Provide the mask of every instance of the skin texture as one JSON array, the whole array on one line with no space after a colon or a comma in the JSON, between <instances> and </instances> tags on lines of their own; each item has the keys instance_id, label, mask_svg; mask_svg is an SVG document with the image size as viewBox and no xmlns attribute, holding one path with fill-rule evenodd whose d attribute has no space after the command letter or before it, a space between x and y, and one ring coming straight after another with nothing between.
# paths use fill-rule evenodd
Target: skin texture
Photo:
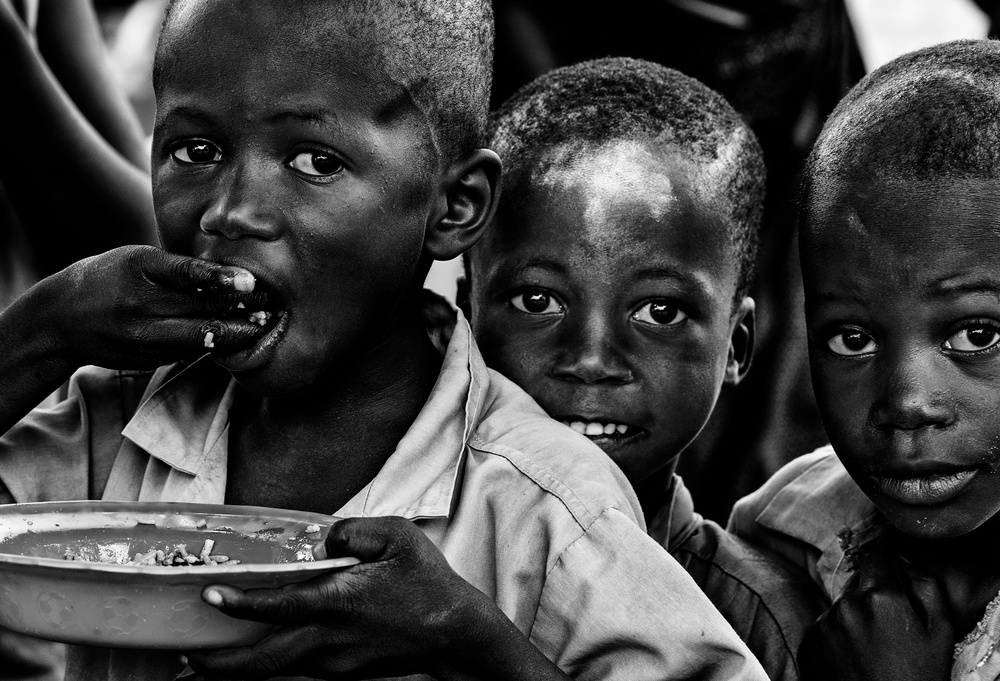
<instances>
[{"instance_id":1,"label":"skin texture","mask_svg":"<svg viewBox=\"0 0 1000 681\"><path fill-rule=\"evenodd\" d=\"M469 296L473 329L488 364L525 389L552 417L567 422L627 424L627 432L591 436L636 485L665 468L672 473L675 457L694 439L707 420L723 385L736 384L748 368L753 336L753 300L746 298L733 305L737 271L723 215L712 209L703 192L694 186L701 170L674 149L646 141L621 141L598 148L571 149L562 147L546 151L529 178L508 178L508 187L493 229L473 250Z\"/></svg>"},{"instance_id":2,"label":"skin texture","mask_svg":"<svg viewBox=\"0 0 1000 681\"><path fill-rule=\"evenodd\" d=\"M1000 206L994 181L940 179L921 181L865 179L824 185L814 200L801 246L813 381L831 443L850 474L890 522L889 541L908 569L881 570L834 606L834 613L819 625L826 642L805 647L811 654L859 660L871 678L943 678L909 650L935 650L950 659L941 638L961 638L973 627L998 589L997 512L1000 508L1000 478L998 474L1000 389L1000 279L996 274L1000 245L997 229ZM816 678L841 678L832 662ZM921 621L938 622L937 627L905 625ZM872 641L885 639L885 646L876 648Z\"/></svg>"}]
</instances>

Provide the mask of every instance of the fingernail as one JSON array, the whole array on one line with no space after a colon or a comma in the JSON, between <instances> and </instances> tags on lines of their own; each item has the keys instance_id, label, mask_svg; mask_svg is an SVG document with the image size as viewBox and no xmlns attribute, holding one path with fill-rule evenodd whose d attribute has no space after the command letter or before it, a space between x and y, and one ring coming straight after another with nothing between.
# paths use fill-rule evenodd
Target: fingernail
<instances>
[{"instance_id":1,"label":"fingernail","mask_svg":"<svg viewBox=\"0 0 1000 681\"><path fill-rule=\"evenodd\" d=\"M323 560L328 557L326 551L324 542L320 542L312 547L312 554L315 560Z\"/></svg>"},{"instance_id":2,"label":"fingernail","mask_svg":"<svg viewBox=\"0 0 1000 681\"><path fill-rule=\"evenodd\" d=\"M204 600L209 604L217 607L223 605L223 597L221 593L213 589L209 589L211 590L206 591L204 596Z\"/></svg>"},{"instance_id":3,"label":"fingernail","mask_svg":"<svg viewBox=\"0 0 1000 681\"><path fill-rule=\"evenodd\" d=\"M240 271L234 276L233 285L236 291L243 292L249 292L254 290L255 284L255 278L250 272Z\"/></svg>"}]
</instances>

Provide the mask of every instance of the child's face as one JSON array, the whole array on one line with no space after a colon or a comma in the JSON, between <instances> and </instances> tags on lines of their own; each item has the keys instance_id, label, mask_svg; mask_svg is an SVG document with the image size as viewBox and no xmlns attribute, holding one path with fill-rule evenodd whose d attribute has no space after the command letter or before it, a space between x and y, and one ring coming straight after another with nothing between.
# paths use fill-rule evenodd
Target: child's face
<instances>
[{"instance_id":1,"label":"child's face","mask_svg":"<svg viewBox=\"0 0 1000 681\"><path fill-rule=\"evenodd\" d=\"M572 160L559 159L562 149L551 152L555 167L533 177L530 189L515 179L510 194L518 198L502 203L495 224L473 252L470 298L473 328L487 363L519 384L552 416L585 433L617 462L633 483L641 481L673 459L700 431L712 410L726 376L734 317L732 313L737 270L723 217L704 203L692 184L693 164L676 152L652 143L623 142L596 149L588 148Z\"/></svg>"},{"instance_id":2,"label":"child's face","mask_svg":"<svg viewBox=\"0 0 1000 681\"><path fill-rule=\"evenodd\" d=\"M851 476L897 528L918 538L959 536L976 528L1000 510L1000 258L1000 198L996 184L971 180L842 183L816 200L802 250L807 319L814 386L830 440Z\"/></svg>"},{"instance_id":3,"label":"child's face","mask_svg":"<svg viewBox=\"0 0 1000 681\"><path fill-rule=\"evenodd\" d=\"M162 243L167 250L244 267L255 274L274 314L271 332L251 349L215 359L255 391L280 395L336 375L344 358L376 346L390 333L402 293L418 274L435 162L427 145L428 130L404 89L379 72L378 47L370 36L352 36L334 19L317 15L331 13L327 3L308 3L282 10L283 3L196 0L183 5L172 23L159 91L152 158L154 197Z\"/></svg>"}]
</instances>

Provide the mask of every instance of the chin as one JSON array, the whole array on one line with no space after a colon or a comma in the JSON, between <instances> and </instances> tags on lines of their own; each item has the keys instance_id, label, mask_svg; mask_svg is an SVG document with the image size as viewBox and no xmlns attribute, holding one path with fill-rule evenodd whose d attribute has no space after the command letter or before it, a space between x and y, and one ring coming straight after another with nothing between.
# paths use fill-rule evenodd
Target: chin
<instances>
[{"instance_id":1,"label":"chin","mask_svg":"<svg viewBox=\"0 0 1000 681\"><path fill-rule=\"evenodd\" d=\"M880 509L891 524L900 532L914 538L927 540L956 538L970 533L982 526L989 519L951 511L945 508L900 509L896 507L884 507Z\"/></svg>"}]
</instances>

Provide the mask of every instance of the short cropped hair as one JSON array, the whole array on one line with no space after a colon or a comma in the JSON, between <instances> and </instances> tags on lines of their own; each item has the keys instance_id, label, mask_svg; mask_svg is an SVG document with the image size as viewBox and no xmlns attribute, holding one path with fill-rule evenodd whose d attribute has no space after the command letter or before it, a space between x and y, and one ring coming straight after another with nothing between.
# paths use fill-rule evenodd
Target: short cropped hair
<instances>
[{"instance_id":1,"label":"short cropped hair","mask_svg":"<svg viewBox=\"0 0 1000 681\"><path fill-rule=\"evenodd\" d=\"M738 268L736 299L741 301L751 283L763 208L765 170L761 148L752 131L723 97L700 82L677 71L655 63L629 58L604 58L553 70L520 89L491 117L488 145L503 158L506 174L513 178L539 160L545 150L569 143L598 146L621 140L646 140L671 145L695 162L709 163L720 182L710 199L722 203L723 213L730 218L730 238Z\"/></svg>"},{"instance_id":2,"label":"short cropped hair","mask_svg":"<svg viewBox=\"0 0 1000 681\"><path fill-rule=\"evenodd\" d=\"M993 40L963 40L936 45L903 55L870 73L849 92L830 115L809 156L800 193L800 218L808 218L814 186L820 178L825 181L869 177L883 179L995 179L1000 177L1000 42Z\"/></svg>"},{"instance_id":3,"label":"short cropped hair","mask_svg":"<svg viewBox=\"0 0 1000 681\"><path fill-rule=\"evenodd\" d=\"M389 47L383 51L384 66L391 76L407 88L416 106L430 119L434 146L444 158L456 158L484 145L492 76L494 28L491 0L297 0L329 9L330 13L343 13L353 31L361 31L373 41ZM154 86L158 92L163 63L164 35L167 31L173 10L183 0L170 0L165 12L153 70Z\"/></svg>"}]
</instances>

